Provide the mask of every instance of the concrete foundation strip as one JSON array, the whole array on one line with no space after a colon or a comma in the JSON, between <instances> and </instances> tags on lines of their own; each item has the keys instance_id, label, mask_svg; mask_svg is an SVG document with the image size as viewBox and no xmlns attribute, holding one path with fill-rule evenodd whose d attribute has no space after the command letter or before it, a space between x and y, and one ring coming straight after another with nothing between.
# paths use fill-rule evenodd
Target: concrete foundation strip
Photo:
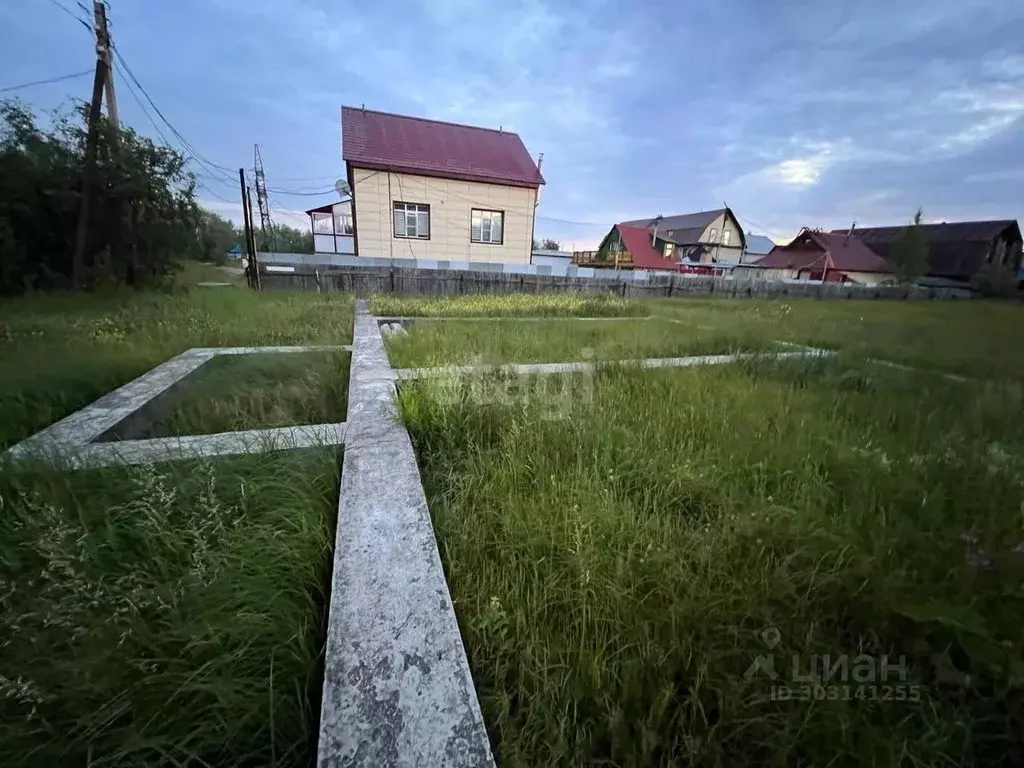
<instances>
[{"instance_id":1,"label":"concrete foundation strip","mask_svg":"<svg viewBox=\"0 0 1024 768\"><path fill-rule=\"evenodd\" d=\"M344 451L327 636L318 755L319 767L442 766L458 768L495 765L443 570L410 437L394 409L395 377L388 361L377 320L367 312L365 300L357 302Z\"/></svg>"},{"instance_id":2,"label":"concrete foundation strip","mask_svg":"<svg viewBox=\"0 0 1024 768\"><path fill-rule=\"evenodd\" d=\"M468 365L431 368L399 369L394 371L395 378L400 380L465 375L498 371L522 375L546 375L590 371L600 367L624 366L645 369L722 365L747 360L777 360L830 357L837 354L833 351L808 348L801 351L777 353L745 353L631 360L548 363L489 365Z\"/></svg>"},{"instance_id":3,"label":"concrete foundation strip","mask_svg":"<svg viewBox=\"0 0 1024 768\"><path fill-rule=\"evenodd\" d=\"M281 354L317 351L351 350L351 345L332 345L328 346L283 346L259 347L193 348L157 366L139 377L15 445L0 457L13 460L35 457L52 460L62 454L79 455L85 447L157 398L179 385L189 376L210 360L221 355Z\"/></svg>"},{"instance_id":4,"label":"concrete foundation strip","mask_svg":"<svg viewBox=\"0 0 1024 768\"><path fill-rule=\"evenodd\" d=\"M326 446L344 445L345 423L336 423L249 430L210 434L108 442L88 444L57 459L72 468L93 468L120 465L135 465L175 460L207 458Z\"/></svg>"}]
</instances>

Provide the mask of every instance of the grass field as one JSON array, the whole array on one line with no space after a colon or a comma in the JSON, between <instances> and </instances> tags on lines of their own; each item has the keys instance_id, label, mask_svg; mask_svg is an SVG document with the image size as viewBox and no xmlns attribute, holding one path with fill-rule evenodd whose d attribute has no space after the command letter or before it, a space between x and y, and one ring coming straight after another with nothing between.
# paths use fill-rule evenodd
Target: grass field
<instances>
[{"instance_id":1,"label":"grass field","mask_svg":"<svg viewBox=\"0 0 1024 768\"><path fill-rule=\"evenodd\" d=\"M154 423L147 437L204 434L250 429L282 427L307 424L345 422L348 384L349 352L310 352L303 353L234 355L215 357L190 376L184 388L170 395L174 403L168 414Z\"/></svg>"},{"instance_id":2,"label":"grass field","mask_svg":"<svg viewBox=\"0 0 1024 768\"><path fill-rule=\"evenodd\" d=\"M604 369L564 384L575 398L505 375L458 388L438 381L406 382L398 400L413 437L452 595L499 765L1016 765L1024 761L1024 463L1021 307L990 303L644 302L653 314L678 320L662 338L683 348L710 335L753 342L770 338L837 348L836 359L646 372ZM465 361L474 354L501 360L579 359L575 344L657 350L661 324L623 323L602 339L600 325L553 323L423 323L388 343L395 365ZM746 674L760 654L776 657L779 680L800 697L810 665L833 669L838 658L905 659L906 679L839 679L806 688L812 701L773 700L771 679ZM956 383L926 371L895 371L868 362L875 356L930 369L956 371L982 380Z\"/></svg>"},{"instance_id":3,"label":"grass field","mask_svg":"<svg viewBox=\"0 0 1024 768\"><path fill-rule=\"evenodd\" d=\"M952 372L983 378L1024 376L1024 308L1020 303L991 301L902 302L898 301L738 300L687 299L650 301L648 305L652 314L674 318L693 328L707 326L741 335L768 332L773 338L798 343L842 349L865 357L877 357L918 367Z\"/></svg>"},{"instance_id":4,"label":"grass field","mask_svg":"<svg viewBox=\"0 0 1024 768\"><path fill-rule=\"evenodd\" d=\"M754 328L742 334L711 328L684 328L674 323L653 319L610 320L597 322L562 319L522 322L510 319L483 322L435 321L414 322L407 333L393 335L386 340L389 356L394 367L428 367L478 362L491 363L551 362L581 360L587 357L597 360L614 360L726 353L737 351L756 351L778 348L768 336Z\"/></svg>"},{"instance_id":5,"label":"grass field","mask_svg":"<svg viewBox=\"0 0 1024 768\"><path fill-rule=\"evenodd\" d=\"M255 456L204 464L192 463L64 474L45 471L0 474L0 690L0 763L6 766L75 765L307 765L318 716L320 658L325 634L323 593L332 544L338 460L333 449L319 452Z\"/></svg>"},{"instance_id":6,"label":"grass field","mask_svg":"<svg viewBox=\"0 0 1024 768\"><path fill-rule=\"evenodd\" d=\"M493 295L482 294L451 297L409 298L381 294L371 298L371 311L377 316L403 316L407 315L445 317L574 317L640 316L648 314L648 309L642 302L618 298L607 294L563 294L559 295L515 294Z\"/></svg>"},{"instance_id":7,"label":"grass field","mask_svg":"<svg viewBox=\"0 0 1024 768\"><path fill-rule=\"evenodd\" d=\"M37 468L0 468L0 764L14 766L65 765L119 766L246 765L306 766L315 752L325 611L340 462L334 449L132 469L115 468L65 474ZM236 288L199 289L187 292L107 296L36 296L0 303L0 448L14 443L190 347L343 343L351 341L352 298L276 293L258 295ZM344 421L348 354L223 357L201 372L170 417L154 431L162 433L203 433L311 421Z\"/></svg>"},{"instance_id":8,"label":"grass field","mask_svg":"<svg viewBox=\"0 0 1024 768\"><path fill-rule=\"evenodd\" d=\"M317 344L345 344L351 340L353 301L347 296L277 293L257 295L245 290L196 289L187 293L103 296L36 296L0 302L0 450L71 413L171 357L193 347Z\"/></svg>"},{"instance_id":9,"label":"grass field","mask_svg":"<svg viewBox=\"0 0 1024 768\"><path fill-rule=\"evenodd\" d=\"M504 372L455 389L442 382L404 383L398 399L415 444L451 591L496 755L503 766L1024 765L1024 394L1020 307L995 303L626 301L609 297L467 297L456 299L373 299L379 314L552 319L422 322L387 343L397 366L578 359L587 348L597 360L767 348L777 339L839 349L833 360L652 371L605 368L560 379L555 389ZM314 749L324 606L338 484L338 455L325 450L64 474L38 468L0 469L0 761L5 765L308 765ZM0 304L0 448L12 444L191 346L346 344L351 338L352 298L250 292L231 287L139 296L33 297ZM343 418L347 355L230 358L204 370L157 432L197 433ZM800 691L789 663L795 653L805 673L816 655L906 658L907 680L822 686L821 701L773 700L771 682L750 664L772 652L780 682ZM926 372L892 370L867 362L873 357L977 378L960 384ZM577 323L567 317L658 317Z\"/></svg>"},{"instance_id":10,"label":"grass field","mask_svg":"<svg viewBox=\"0 0 1024 768\"><path fill-rule=\"evenodd\" d=\"M403 414L414 437L450 586L491 736L501 765L1015 765L1024 760L1024 555L1024 398L1020 384L991 385L967 398L961 384L836 361L816 364L768 364L661 372L600 371L594 384L593 402L552 420L538 403L513 408L438 400L429 383L402 385ZM811 703L770 701L770 681L743 677L753 660L768 650L761 638L764 631L779 631L779 671L793 655L907 656L907 687L871 688Z\"/></svg>"}]
</instances>

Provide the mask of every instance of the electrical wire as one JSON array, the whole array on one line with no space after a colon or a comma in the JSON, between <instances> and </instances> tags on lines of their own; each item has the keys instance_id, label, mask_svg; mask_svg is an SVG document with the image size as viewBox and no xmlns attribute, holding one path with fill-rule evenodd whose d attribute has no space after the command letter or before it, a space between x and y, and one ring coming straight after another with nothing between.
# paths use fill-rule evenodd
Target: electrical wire
<instances>
[{"instance_id":1,"label":"electrical wire","mask_svg":"<svg viewBox=\"0 0 1024 768\"><path fill-rule=\"evenodd\" d=\"M80 17L70 9L65 6L57 0L51 0L49 1L80 23L92 34L92 25L88 22ZM83 10L87 10L84 7Z\"/></svg>"},{"instance_id":2,"label":"electrical wire","mask_svg":"<svg viewBox=\"0 0 1024 768\"><path fill-rule=\"evenodd\" d=\"M177 138L183 147L201 166L205 168L214 176L220 176L232 182L231 169L212 162L199 153L184 137L165 116L133 73L117 47L111 46L122 68L129 78L138 88L155 112Z\"/></svg>"},{"instance_id":3,"label":"electrical wire","mask_svg":"<svg viewBox=\"0 0 1024 768\"><path fill-rule=\"evenodd\" d=\"M269 193L273 192L275 194L290 196L320 196L331 193L336 194L336 189L333 187L325 190L309 191L296 191L272 188L268 187L266 191Z\"/></svg>"},{"instance_id":4,"label":"electrical wire","mask_svg":"<svg viewBox=\"0 0 1024 768\"><path fill-rule=\"evenodd\" d=\"M58 77L24 83L19 85L0 88L0 93L15 91L25 88L64 81L94 73L92 69L80 72L66 75Z\"/></svg>"}]
</instances>

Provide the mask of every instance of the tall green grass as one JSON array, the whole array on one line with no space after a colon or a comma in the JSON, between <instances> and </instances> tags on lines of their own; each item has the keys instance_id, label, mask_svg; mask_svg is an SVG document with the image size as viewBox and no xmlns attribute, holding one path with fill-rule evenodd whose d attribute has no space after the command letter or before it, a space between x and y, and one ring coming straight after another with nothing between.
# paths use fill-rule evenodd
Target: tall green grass
<instances>
[{"instance_id":1,"label":"tall green grass","mask_svg":"<svg viewBox=\"0 0 1024 768\"><path fill-rule=\"evenodd\" d=\"M146 436L190 435L311 424L344 422L346 418L349 360L349 352L324 352L234 355L215 357L187 378L185 386L167 396L172 402L153 406L167 411L165 416L156 420Z\"/></svg>"},{"instance_id":2,"label":"tall green grass","mask_svg":"<svg viewBox=\"0 0 1024 768\"><path fill-rule=\"evenodd\" d=\"M245 290L197 289L188 293L166 294L69 295L31 296L0 302L0 450L36 432L175 355L191 347L222 346L321 344L345 344L351 337L353 303L349 296L279 293L258 294Z\"/></svg>"},{"instance_id":3,"label":"tall green grass","mask_svg":"<svg viewBox=\"0 0 1024 768\"><path fill-rule=\"evenodd\" d=\"M701 299L662 299L648 303L652 313L677 319L689 325L703 325L737 333L756 331L771 333L775 339L841 349L860 356L876 357L927 369L948 371L981 378L1024 377L1024 304L995 300L945 301L795 300L761 299L729 300Z\"/></svg>"},{"instance_id":4,"label":"tall green grass","mask_svg":"<svg viewBox=\"0 0 1024 768\"><path fill-rule=\"evenodd\" d=\"M597 360L620 360L725 353L740 351L782 350L768 336L754 328L738 333L711 328L703 329L655 320L633 320L592 322L555 319L528 323L511 321L434 321L413 323L407 333L394 334L386 339L389 358L395 367L430 367L474 362L501 363L555 362L583 360L585 355Z\"/></svg>"},{"instance_id":5,"label":"tall green grass","mask_svg":"<svg viewBox=\"0 0 1024 768\"><path fill-rule=\"evenodd\" d=\"M213 463L190 463L65 474L43 469L0 475L0 764L7 766L308 765L315 743L320 678L318 671L324 639L325 587L331 549L338 466L334 449L247 457Z\"/></svg>"},{"instance_id":6,"label":"tall green grass","mask_svg":"<svg viewBox=\"0 0 1024 768\"><path fill-rule=\"evenodd\" d=\"M446 297L417 298L388 295L374 295L371 300L372 313L381 316L478 316L495 317L540 316L562 317L631 316L644 315L648 312L641 302L615 297L609 294L569 293L556 295L540 294L481 294Z\"/></svg>"},{"instance_id":7,"label":"tall green grass","mask_svg":"<svg viewBox=\"0 0 1024 768\"><path fill-rule=\"evenodd\" d=\"M543 402L506 407L438 396L436 382L406 383L400 393L401 408L414 439L451 591L496 755L504 766L1019 765L1024 761L1024 434L1024 391L1018 382L969 388L934 377L878 370L847 360L804 365L764 363L683 371L599 370L591 403L546 418ZM819 701L772 701L767 678L744 676L756 656L770 652L762 634L775 629L781 638L774 650L785 682L791 654L907 656L909 680L921 701L884 700L884 686Z\"/></svg>"}]
</instances>

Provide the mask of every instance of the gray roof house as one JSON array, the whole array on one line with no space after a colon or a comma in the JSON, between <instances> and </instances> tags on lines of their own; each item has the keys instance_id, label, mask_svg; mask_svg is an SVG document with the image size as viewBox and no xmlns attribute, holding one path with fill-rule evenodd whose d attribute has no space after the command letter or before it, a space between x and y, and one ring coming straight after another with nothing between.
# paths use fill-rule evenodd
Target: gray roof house
<instances>
[{"instance_id":1,"label":"gray roof house","mask_svg":"<svg viewBox=\"0 0 1024 768\"><path fill-rule=\"evenodd\" d=\"M619 228L644 230L650 234L651 244L660 257L676 262L683 268L701 264L708 265L719 263L732 264L756 260L762 254L758 253L747 255L747 238L731 208L724 208L685 214L662 216L619 222L604 239L601 248L614 247Z\"/></svg>"}]
</instances>

